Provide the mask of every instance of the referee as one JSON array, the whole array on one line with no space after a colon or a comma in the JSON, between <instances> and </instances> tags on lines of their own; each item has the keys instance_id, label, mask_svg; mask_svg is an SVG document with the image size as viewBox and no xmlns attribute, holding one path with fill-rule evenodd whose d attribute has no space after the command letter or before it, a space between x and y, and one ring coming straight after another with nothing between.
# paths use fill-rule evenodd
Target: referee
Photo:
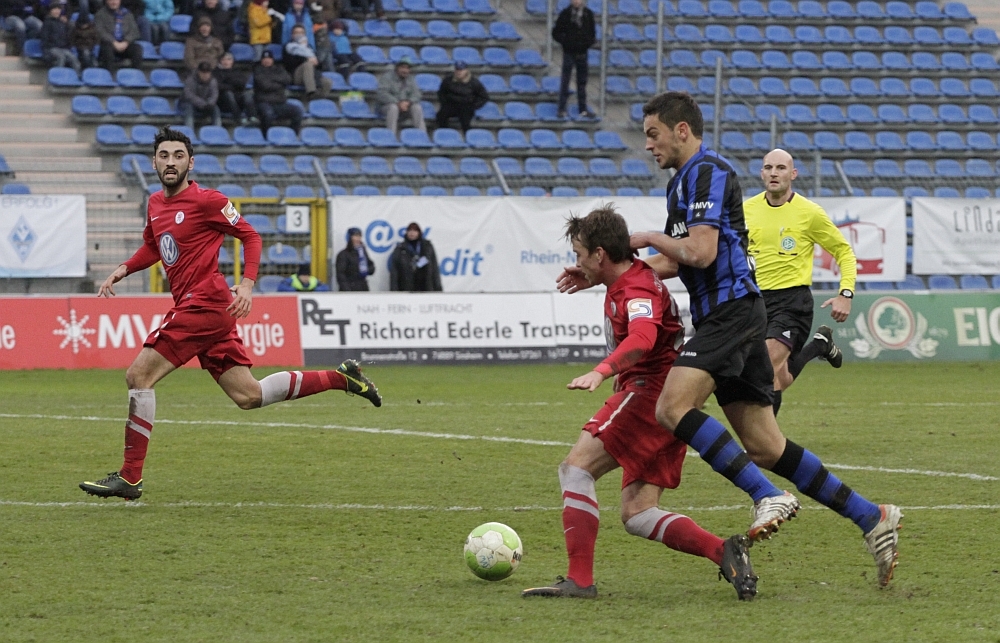
<instances>
[{"instance_id":1,"label":"referee","mask_svg":"<svg viewBox=\"0 0 1000 643\"><path fill-rule=\"evenodd\" d=\"M781 403L781 392L790 386L809 361L816 357L827 359L835 369L841 367L843 354L833 341L831 327L821 325L811 341L805 345L813 323L813 299L811 291L814 245L818 244L835 258L841 274L839 295L822 303L823 308L831 306L831 317L838 322L844 322L850 314L856 278L856 258L849 244L821 206L792 190L792 183L798 175L792 156L784 150L776 149L764 156L761 175L766 191L745 201L743 207L749 235L749 252L755 261L757 282L763 295L767 313L766 344L774 372L774 414L778 413Z\"/></svg>"}]
</instances>

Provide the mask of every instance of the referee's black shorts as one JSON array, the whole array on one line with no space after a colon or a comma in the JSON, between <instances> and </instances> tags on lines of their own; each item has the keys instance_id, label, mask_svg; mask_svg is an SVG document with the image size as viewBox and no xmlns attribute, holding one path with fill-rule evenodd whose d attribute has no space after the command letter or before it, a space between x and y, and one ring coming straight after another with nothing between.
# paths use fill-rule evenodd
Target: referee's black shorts
<instances>
[{"instance_id":1,"label":"referee's black shorts","mask_svg":"<svg viewBox=\"0 0 1000 643\"><path fill-rule=\"evenodd\" d=\"M767 339L774 339L789 347L792 355L799 352L809 338L813 322L814 302L810 288L806 286L797 286L791 288L762 291L767 315Z\"/></svg>"},{"instance_id":2,"label":"referee's black shorts","mask_svg":"<svg viewBox=\"0 0 1000 643\"><path fill-rule=\"evenodd\" d=\"M765 340L767 321L763 299L755 294L721 304L698 323L694 337L684 344L673 366L695 368L710 373L716 384L715 396L720 406L740 401L771 405L773 401L773 371Z\"/></svg>"}]
</instances>

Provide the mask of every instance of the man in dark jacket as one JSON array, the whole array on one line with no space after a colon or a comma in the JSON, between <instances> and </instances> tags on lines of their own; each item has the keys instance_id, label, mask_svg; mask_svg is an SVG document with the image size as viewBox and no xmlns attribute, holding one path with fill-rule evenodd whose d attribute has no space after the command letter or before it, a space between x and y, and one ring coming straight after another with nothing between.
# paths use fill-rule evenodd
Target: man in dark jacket
<instances>
[{"instance_id":1,"label":"man in dark jacket","mask_svg":"<svg viewBox=\"0 0 1000 643\"><path fill-rule=\"evenodd\" d=\"M490 99L488 92L479 80L473 77L465 62L459 60L455 65L455 72L443 78L438 91L440 106L436 119L439 128L448 127L449 118L455 117L459 119L463 133L467 132L471 125L471 121L477 110L487 103Z\"/></svg>"},{"instance_id":2,"label":"man in dark jacket","mask_svg":"<svg viewBox=\"0 0 1000 643\"><path fill-rule=\"evenodd\" d=\"M290 104L287 99L287 88L291 83L291 77L283 66L275 64L273 56L269 50L265 50L258 65L254 68L253 77L255 105L261 122L261 129L266 134L268 128L272 126L277 119L289 120L293 129L298 133L301 127L303 112L297 105Z\"/></svg>"},{"instance_id":3,"label":"man in dark jacket","mask_svg":"<svg viewBox=\"0 0 1000 643\"><path fill-rule=\"evenodd\" d=\"M13 46L8 48L8 55L20 55L23 50L23 46L26 40L38 37L43 25L44 15L40 17L34 14L34 8L31 2L24 0L0 0L0 27L14 35Z\"/></svg>"},{"instance_id":4,"label":"man in dark jacket","mask_svg":"<svg viewBox=\"0 0 1000 643\"><path fill-rule=\"evenodd\" d=\"M254 107L253 90L246 87L250 72L234 67L234 56L227 51L220 59L218 67L214 70L213 74L218 84L219 94L218 104L220 109L232 115L232 118L242 126L248 125L252 120L256 123L256 112Z\"/></svg>"},{"instance_id":5,"label":"man in dark jacket","mask_svg":"<svg viewBox=\"0 0 1000 643\"><path fill-rule=\"evenodd\" d=\"M553 39L563 47L562 73L557 115L564 118L569 94L569 84L574 67L576 71L576 80L578 104L581 117L592 117L593 113L589 110L586 100L586 86L588 74L588 50L596 41L596 30L594 13L584 5L583 0L571 0L571 4L559 14L552 32Z\"/></svg>"},{"instance_id":6,"label":"man in dark jacket","mask_svg":"<svg viewBox=\"0 0 1000 643\"><path fill-rule=\"evenodd\" d=\"M407 228L404 241L398 244L390 257L390 290L415 292L426 291L442 291L439 268L435 251L431 242L423 238L423 233L420 225L413 221Z\"/></svg>"},{"instance_id":7,"label":"man in dark jacket","mask_svg":"<svg viewBox=\"0 0 1000 643\"><path fill-rule=\"evenodd\" d=\"M348 233L348 245L336 256L336 277L338 285L340 291L369 291L367 277L375 273L375 266L367 252L363 242L362 231L358 228L349 228Z\"/></svg>"},{"instance_id":8,"label":"man in dark jacket","mask_svg":"<svg viewBox=\"0 0 1000 643\"><path fill-rule=\"evenodd\" d=\"M70 49L69 38L70 28L66 16L62 14L66 6L53 1L49 6L49 14L44 21L41 33L42 48L45 61L51 67L71 67L78 73L82 70L79 60Z\"/></svg>"},{"instance_id":9,"label":"man in dark jacket","mask_svg":"<svg viewBox=\"0 0 1000 643\"><path fill-rule=\"evenodd\" d=\"M197 70L188 77L184 84L183 94L179 102L181 111L184 115L186 126L193 129L197 118L210 118L214 126L221 126L221 117L218 102L219 93L217 81L213 76L213 66L207 62L201 62Z\"/></svg>"},{"instance_id":10,"label":"man in dark jacket","mask_svg":"<svg viewBox=\"0 0 1000 643\"><path fill-rule=\"evenodd\" d=\"M105 0L105 6L96 13L94 19L94 25L101 39L99 54L99 65L113 72L120 62L127 61L129 66L136 68L140 67L143 59L142 47L135 42L140 39L139 28L132 13L120 5L122 0Z\"/></svg>"},{"instance_id":11,"label":"man in dark jacket","mask_svg":"<svg viewBox=\"0 0 1000 643\"><path fill-rule=\"evenodd\" d=\"M280 282L277 287L277 292L325 292L330 291L330 287L311 274L311 266L308 262L299 266L296 273Z\"/></svg>"},{"instance_id":12,"label":"man in dark jacket","mask_svg":"<svg viewBox=\"0 0 1000 643\"><path fill-rule=\"evenodd\" d=\"M234 41L233 24L233 14L229 11L222 9L219 5L219 0L204 0L203 6L199 7L194 14L192 23L197 24L201 17L205 17L210 18L212 25L212 29L211 33L223 43L224 48L227 52Z\"/></svg>"}]
</instances>

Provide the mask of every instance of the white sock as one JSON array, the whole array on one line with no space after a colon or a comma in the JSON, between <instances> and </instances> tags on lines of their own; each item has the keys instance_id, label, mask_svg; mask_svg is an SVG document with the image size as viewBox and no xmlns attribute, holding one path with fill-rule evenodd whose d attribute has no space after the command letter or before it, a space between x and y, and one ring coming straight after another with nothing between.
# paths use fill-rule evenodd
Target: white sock
<instances>
[{"instance_id":1,"label":"white sock","mask_svg":"<svg viewBox=\"0 0 1000 643\"><path fill-rule=\"evenodd\" d=\"M262 396L261 407L289 399L290 392L289 389L292 378L291 372L285 371L267 376L259 381ZM296 389L301 383L303 378L299 377L296 380ZM293 397L298 391L291 391Z\"/></svg>"},{"instance_id":2,"label":"white sock","mask_svg":"<svg viewBox=\"0 0 1000 643\"><path fill-rule=\"evenodd\" d=\"M666 529L674 520L685 517L684 515L667 512L655 507L652 507L628 519L624 527L629 534L648 539L663 542L663 535Z\"/></svg>"}]
</instances>

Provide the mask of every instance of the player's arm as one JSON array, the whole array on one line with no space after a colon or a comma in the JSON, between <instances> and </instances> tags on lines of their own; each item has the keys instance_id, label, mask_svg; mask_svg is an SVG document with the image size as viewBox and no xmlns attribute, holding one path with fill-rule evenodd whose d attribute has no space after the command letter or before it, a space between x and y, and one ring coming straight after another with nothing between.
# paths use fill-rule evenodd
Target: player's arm
<instances>
[{"instance_id":1,"label":"player's arm","mask_svg":"<svg viewBox=\"0 0 1000 643\"><path fill-rule=\"evenodd\" d=\"M653 254L643 261L652 268L658 275L662 279L668 279L677 276L678 268L678 262L663 254Z\"/></svg>"},{"instance_id":2,"label":"player's arm","mask_svg":"<svg viewBox=\"0 0 1000 643\"><path fill-rule=\"evenodd\" d=\"M629 323L629 333L625 339L611 354L591 371L576 378L567 385L568 389L586 390L591 392L595 390L607 379L615 376L633 366L654 346L658 330L657 324L646 320Z\"/></svg>"},{"instance_id":3,"label":"player's arm","mask_svg":"<svg viewBox=\"0 0 1000 643\"><path fill-rule=\"evenodd\" d=\"M160 258L151 227L148 222L143 231L143 245L139 247L132 257L117 267L101 285L98 292L98 297L107 297L116 296L112 286L128 275L145 269L155 264Z\"/></svg>"},{"instance_id":4,"label":"player's arm","mask_svg":"<svg viewBox=\"0 0 1000 643\"><path fill-rule=\"evenodd\" d=\"M810 231L815 242L832 255L837 263L841 273L840 292L848 291L853 294L856 284L857 268L856 257L851 247L842 233L833 223L825 212L820 211L812 217ZM838 322L845 322L851 311L852 298L840 294L825 301L821 306L822 308L831 307L831 317Z\"/></svg>"},{"instance_id":5,"label":"player's arm","mask_svg":"<svg viewBox=\"0 0 1000 643\"><path fill-rule=\"evenodd\" d=\"M209 215L207 219L209 225L215 229L240 239L244 249L244 268L241 282L230 288L235 298L226 309L235 318L243 318L249 315L252 307L252 290L258 274L262 247L261 238L251 225L245 221L230 200L218 191L209 197L209 201L206 205Z\"/></svg>"},{"instance_id":6,"label":"player's arm","mask_svg":"<svg viewBox=\"0 0 1000 643\"><path fill-rule=\"evenodd\" d=\"M666 269L668 265L663 265L665 274L660 272L660 266L654 266L652 261L647 261L662 278L668 278L676 275L677 264L682 264L696 268L706 268L715 261L718 251L718 229L712 225L699 225L689 227L689 237L675 239L663 233L653 232L639 232L631 234L630 243L632 248L637 249L649 247L653 248L664 257L674 263L672 275Z\"/></svg>"}]
</instances>

